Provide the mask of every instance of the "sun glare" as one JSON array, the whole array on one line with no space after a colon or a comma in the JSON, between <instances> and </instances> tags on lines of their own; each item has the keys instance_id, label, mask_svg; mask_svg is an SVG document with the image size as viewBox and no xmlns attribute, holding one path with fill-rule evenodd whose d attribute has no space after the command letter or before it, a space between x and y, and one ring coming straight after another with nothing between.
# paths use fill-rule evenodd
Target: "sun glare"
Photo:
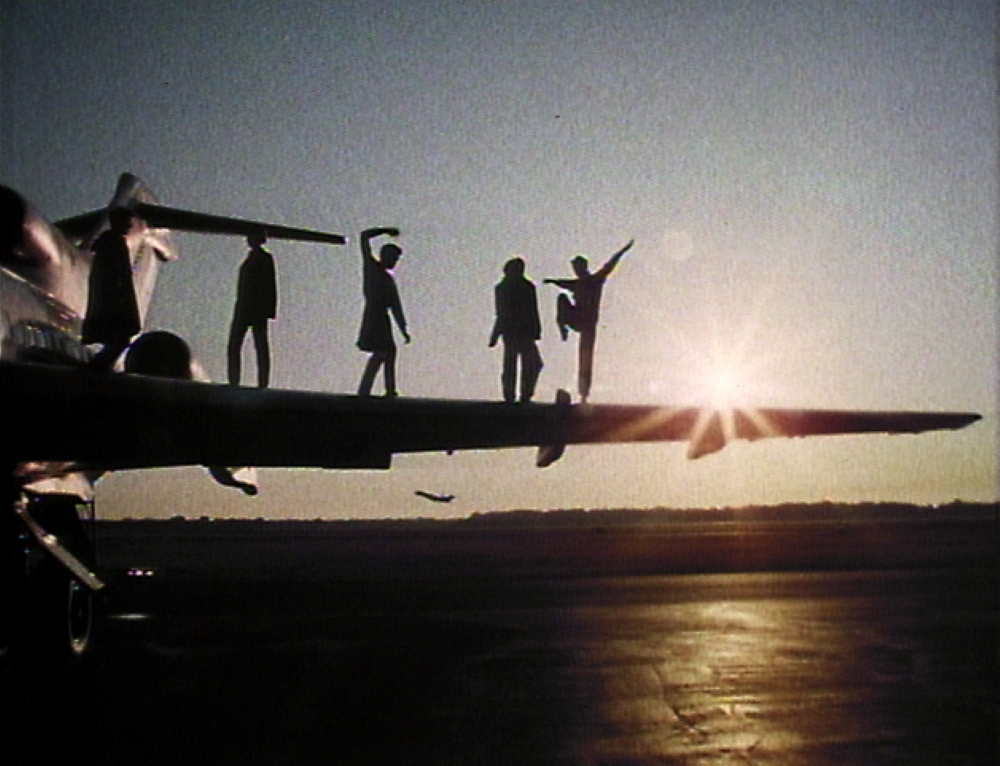
<instances>
[{"instance_id":1,"label":"sun glare","mask_svg":"<svg viewBox=\"0 0 1000 766\"><path fill-rule=\"evenodd\" d=\"M745 388L743 380L739 372L734 365L725 363L718 360L714 360L707 364L703 374L702 387L705 393L706 403L716 409L730 408L743 404L750 404L745 399Z\"/></svg>"},{"instance_id":2,"label":"sun glare","mask_svg":"<svg viewBox=\"0 0 1000 766\"><path fill-rule=\"evenodd\" d=\"M802 394L791 390L790 379L807 380L810 372L802 370L803 362L816 354L815 335L793 322L787 295L795 295L795 280L777 267L763 276L745 265L750 256L715 250L700 244L688 231L678 227L661 233L662 263L675 262L666 269L645 271L644 299L650 307L642 321L656 331L655 342L633 344L637 359L633 365L643 370L645 391L663 400L718 410L789 406L802 399ZM771 255L770 261L783 262L781 255Z\"/></svg>"},{"instance_id":3,"label":"sun glare","mask_svg":"<svg viewBox=\"0 0 1000 766\"><path fill-rule=\"evenodd\" d=\"M737 408L743 406L751 406L760 402L752 402L751 382L747 377L749 372L736 357L730 357L719 354L712 354L699 358L692 371L692 381L699 393L697 397L699 404L718 410Z\"/></svg>"}]
</instances>

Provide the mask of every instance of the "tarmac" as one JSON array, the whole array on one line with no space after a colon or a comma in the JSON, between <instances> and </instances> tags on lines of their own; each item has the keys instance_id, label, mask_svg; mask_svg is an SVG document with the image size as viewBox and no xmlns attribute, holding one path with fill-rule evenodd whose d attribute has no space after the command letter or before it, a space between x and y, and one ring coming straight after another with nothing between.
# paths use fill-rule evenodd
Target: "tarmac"
<instances>
[{"instance_id":1,"label":"tarmac","mask_svg":"<svg viewBox=\"0 0 1000 766\"><path fill-rule=\"evenodd\" d=\"M595 567L593 572L540 567L541 557L491 560L470 538L465 558L454 539L435 555L434 536L417 546L426 556L406 558L413 535L355 537L356 559L330 560L320 554L351 549L349 542L313 539L302 556L291 555L299 543L279 535L263 541L196 535L143 546L103 544L119 574L104 599L92 651L73 667L28 668L3 679L17 704L5 762L97 764L703 764L985 764L997 761L997 608L995 556L952 557L947 564L780 571L653 573ZM970 535L937 531L934 549L968 554ZM615 547L616 532L603 531L602 548ZM634 546L640 538L630 533L617 542Z\"/></svg>"}]
</instances>

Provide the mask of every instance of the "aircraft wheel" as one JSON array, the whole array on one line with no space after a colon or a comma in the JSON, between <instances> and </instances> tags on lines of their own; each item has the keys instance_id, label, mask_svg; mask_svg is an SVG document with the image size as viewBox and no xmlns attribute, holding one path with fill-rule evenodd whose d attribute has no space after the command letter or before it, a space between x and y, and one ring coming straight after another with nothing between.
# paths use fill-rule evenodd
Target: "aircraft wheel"
<instances>
[{"instance_id":1,"label":"aircraft wheel","mask_svg":"<svg viewBox=\"0 0 1000 766\"><path fill-rule=\"evenodd\" d=\"M18 519L15 530L4 536L4 567L9 575L4 581L3 651L8 663L20 664L37 660L61 664L81 657L90 645L93 631L95 602L93 592L42 548ZM86 531L77 517L74 504L68 500L50 499L48 508L33 509L53 528L58 528L60 538L69 539L76 533L84 535ZM89 539L83 539L76 547L90 549Z\"/></svg>"},{"instance_id":2,"label":"aircraft wheel","mask_svg":"<svg viewBox=\"0 0 1000 766\"><path fill-rule=\"evenodd\" d=\"M74 578L69 578L68 589L67 618L67 639L70 652L72 656L81 656L89 646L93 625L93 594L89 588L82 584Z\"/></svg>"},{"instance_id":3,"label":"aircraft wheel","mask_svg":"<svg viewBox=\"0 0 1000 766\"><path fill-rule=\"evenodd\" d=\"M82 656L90 642L94 619L94 599L92 591L43 551L35 548L29 552L29 570L33 570L28 585L27 618L26 622L27 634L22 638L30 643L30 651L34 654L40 652L48 656L70 659Z\"/></svg>"}]
</instances>

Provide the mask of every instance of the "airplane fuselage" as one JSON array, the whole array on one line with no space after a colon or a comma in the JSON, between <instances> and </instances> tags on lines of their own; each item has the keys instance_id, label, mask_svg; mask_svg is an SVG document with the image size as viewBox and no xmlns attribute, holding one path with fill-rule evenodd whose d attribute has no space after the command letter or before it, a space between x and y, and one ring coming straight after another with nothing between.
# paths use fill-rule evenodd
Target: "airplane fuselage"
<instances>
[{"instance_id":1,"label":"airplane fuselage","mask_svg":"<svg viewBox=\"0 0 1000 766\"><path fill-rule=\"evenodd\" d=\"M7 361L35 362L65 366L80 366L88 362L92 354L81 342L82 318L86 314L93 254L88 246L107 225L107 212L92 214L73 239L39 214L14 190L0 186L0 197L3 203L0 225L0 358ZM176 257L168 231L150 228L138 217L127 237L132 265L132 271L141 321L145 323L155 286L159 264ZM35 491L82 493L89 484L78 476L67 476L64 464L18 464L15 474ZM156 200L135 176L123 174L107 209L117 206L127 207Z\"/></svg>"}]
</instances>

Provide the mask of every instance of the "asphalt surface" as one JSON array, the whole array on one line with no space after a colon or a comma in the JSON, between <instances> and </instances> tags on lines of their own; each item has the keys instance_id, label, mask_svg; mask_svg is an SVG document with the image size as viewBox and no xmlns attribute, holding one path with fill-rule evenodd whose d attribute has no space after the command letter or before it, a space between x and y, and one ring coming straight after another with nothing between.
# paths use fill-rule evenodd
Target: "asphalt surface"
<instances>
[{"instance_id":1,"label":"asphalt surface","mask_svg":"<svg viewBox=\"0 0 1000 766\"><path fill-rule=\"evenodd\" d=\"M995 564L834 571L576 576L504 572L502 564L428 569L410 560L395 577L390 555L379 565L331 576L328 569L278 567L286 543L276 539L272 568L263 550L237 568L153 568L153 576L126 576L123 569L104 597L93 649L81 663L23 668L4 677L8 698L15 701L5 762L97 764L698 764L987 764L997 760L997 605Z\"/></svg>"}]
</instances>

